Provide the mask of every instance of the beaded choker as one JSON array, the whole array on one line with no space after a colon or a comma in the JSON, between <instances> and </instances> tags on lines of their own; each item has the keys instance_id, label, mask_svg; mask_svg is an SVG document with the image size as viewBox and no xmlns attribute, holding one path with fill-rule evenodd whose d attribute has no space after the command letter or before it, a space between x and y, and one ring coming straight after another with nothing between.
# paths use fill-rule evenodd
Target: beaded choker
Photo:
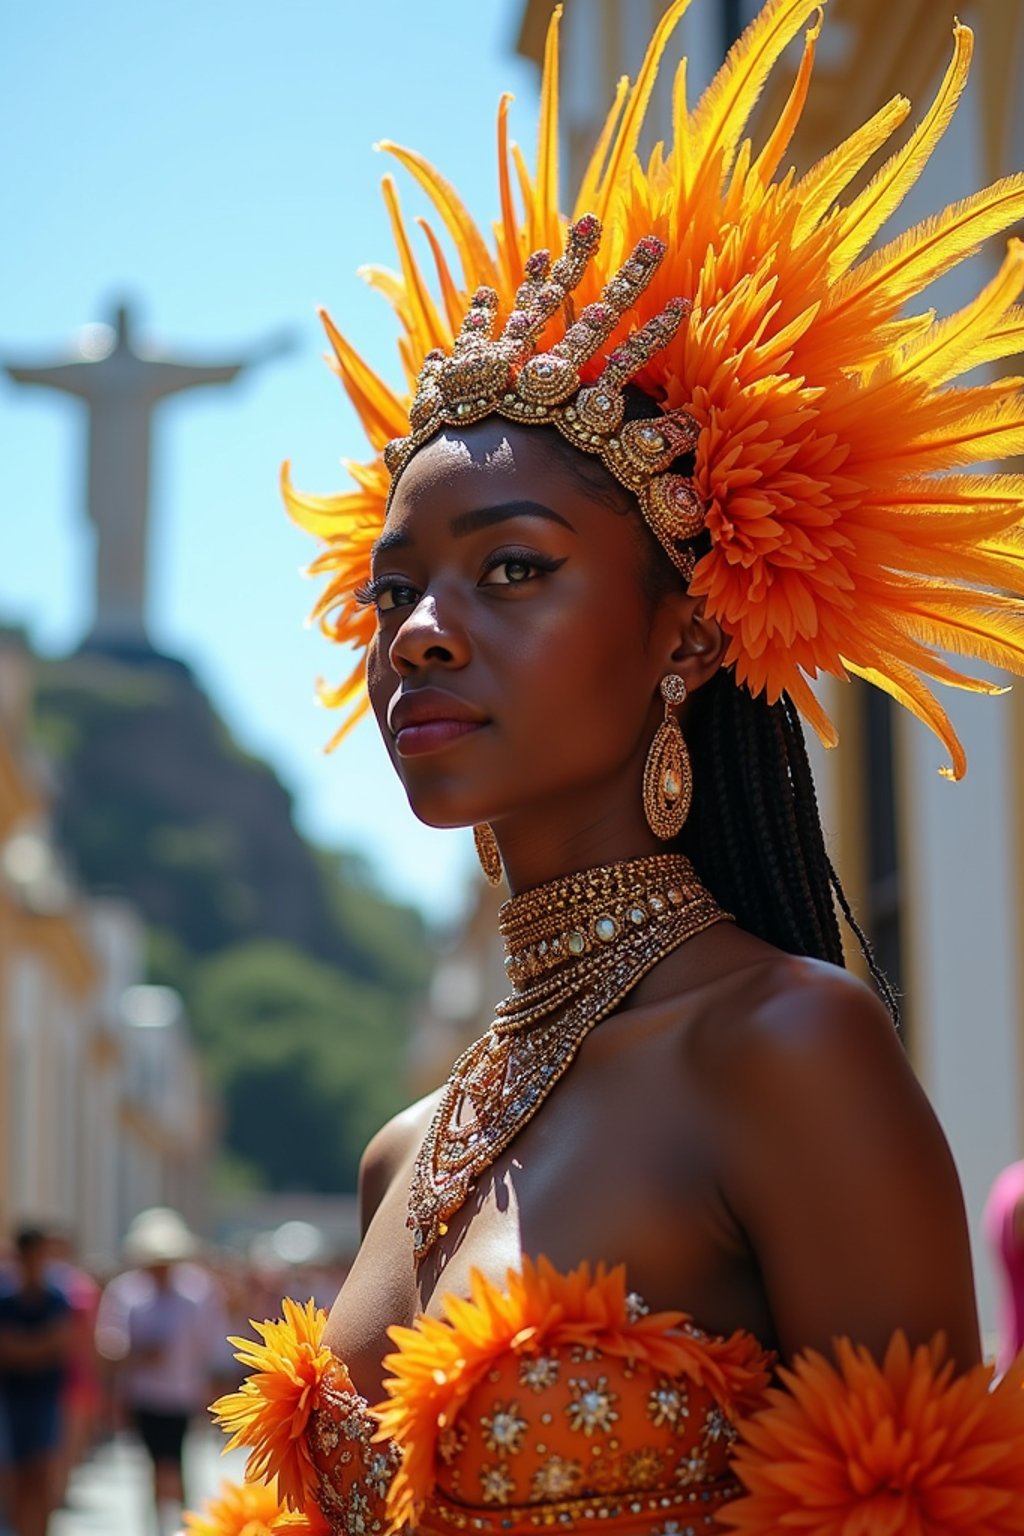
<instances>
[{"instance_id":1,"label":"beaded choker","mask_svg":"<svg viewBox=\"0 0 1024 1536\"><path fill-rule=\"evenodd\" d=\"M447 1219L462 1206L481 1173L491 1166L536 1112L572 1062L590 1029L611 1014L654 965L692 936L729 917L699 882L687 858L677 854L660 854L575 873L513 897L502 906L499 922L506 949L506 970L515 990L498 1005L493 1025L456 1061L417 1157L410 1191L408 1219L417 1261L447 1232Z\"/></svg>"}]
</instances>

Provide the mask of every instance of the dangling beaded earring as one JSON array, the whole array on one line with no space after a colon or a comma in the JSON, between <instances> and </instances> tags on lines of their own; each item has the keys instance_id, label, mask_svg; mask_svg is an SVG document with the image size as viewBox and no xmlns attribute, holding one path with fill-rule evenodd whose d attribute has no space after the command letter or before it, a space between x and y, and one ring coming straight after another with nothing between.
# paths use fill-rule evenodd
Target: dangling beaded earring
<instances>
[{"instance_id":1,"label":"dangling beaded earring","mask_svg":"<svg viewBox=\"0 0 1024 1536\"><path fill-rule=\"evenodd\" d=\"M483 872L490 885L497 886L501 883L504 874L500 851L494 832L490 824L485 822L474 826L473 833L476 850Z\"/></svg>"},{"instance_id":2,"label":"dangling beaded earring","mask_svg":"<svg viewBox=\"0 0 1024 1536\"><path fill-rule=\"evenodd\" d=\"M645 764L643 787L643 802L646 818L652 832L661 840L672 839L681 831L689 811L692 797L692 772L689 753L673 708L683 702L687 691L683 678L677 674L668 674L661 679L660 690L665 706L665 716L654 737Z\"/></svg>"}]
</instances>

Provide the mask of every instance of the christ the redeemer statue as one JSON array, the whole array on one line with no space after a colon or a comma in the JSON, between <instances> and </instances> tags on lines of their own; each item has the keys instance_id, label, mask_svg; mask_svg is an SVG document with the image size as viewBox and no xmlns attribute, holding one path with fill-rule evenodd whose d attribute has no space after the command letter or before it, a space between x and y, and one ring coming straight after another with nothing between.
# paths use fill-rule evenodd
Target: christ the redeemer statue
<instances>
[{"instance_id":1,"label":"christ the redeemer statue","mask_svg":"<svg viewBox=\"0 0 1024 1536\"><path fill-rule=\"evenodd\" d=\"M116 310L114 347L101 358L89 358L82 350L54 361L32 364L6 362L6 373L17 383L54 389L82 398L88 409L88 463L87 514L96 531L96 613L88 643L108 648L136 651L150 648L146 628L146 575L149 515L152 413L158 402L166 396L199 386L231 383L242 370L286 349L288 342L277 338L236 363L195 362L170 356L141 353L134 346L130 311L123 305Z\"/></svg>"}]
</instances>

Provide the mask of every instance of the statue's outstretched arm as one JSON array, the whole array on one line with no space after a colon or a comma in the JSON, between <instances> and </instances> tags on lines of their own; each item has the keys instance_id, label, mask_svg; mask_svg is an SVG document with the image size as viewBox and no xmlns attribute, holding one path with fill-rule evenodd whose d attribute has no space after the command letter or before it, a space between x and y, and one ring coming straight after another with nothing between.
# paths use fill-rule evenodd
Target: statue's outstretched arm
<instances>
[{"instance_id":1,"label":"statue's outstretched arm","mask_svg":"<svg viewBox=\"0 0 1024 1536\"><path fill-rule=\"evenodd\" d=\"M290 351L295 345L295 336L287 332L280 332L268 338L236 363L227 364L175 362L156 360L146 362L148 376L155 387L154 394L162 395L198 386L230 383L239 373Z\"/></svg>"},{"instance_id":2,"label":"statue's outstretched arm","mask_svg":"<svg viewBox=\"0 0 1024 1536\"><path fill-rule=\"evenodd\" d=\"M71 361L47 366L22 365L9 363L2 365L5 372L14 382L60 390L75 395L86 395L89 391L87 379L88 372L94 365L88 362Z\"/></svg>"}]
</instances>

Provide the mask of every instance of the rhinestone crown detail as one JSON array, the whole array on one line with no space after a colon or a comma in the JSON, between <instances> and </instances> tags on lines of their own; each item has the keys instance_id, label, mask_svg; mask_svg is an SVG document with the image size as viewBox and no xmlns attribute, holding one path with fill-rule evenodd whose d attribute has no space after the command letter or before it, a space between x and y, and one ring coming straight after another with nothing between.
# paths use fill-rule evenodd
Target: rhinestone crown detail
<instances>
[{"instance_id":1,"label":"rhinestone crown detail","mask_svg":"<svg viewBox=\"0 0 1024 1536\"><path fill-rule=\"evenodd\" d=\"M391 493L414 452L443 425L468 425L494 413L524 426L552 424L577 449L597 456L616 479L636 496L649 526L687 580L693 574L694 554L685 544L703 529L706 507L693 481L669 467L695 447L699 428L688 412L679 408L649 419L627 421L623 386L671 341L692 308L686 299L676 298L609 352L598 378L584 385L581 373L647 287L666 253L664 242L646 235L594 302L575 315L572 296L601 240L601 223L589 213L569 227L564 254L552 264L549 251L536 251L525 264L525 277L500 336L493 336L499 296L490 287L477 288L450 355L436 348L423 361L409 415L410 433L389 442L383 454L391 479ZM537 342L547 323L561 308L569 321L565 336L546 352L537 353Z\"/></svg>"}]
</instances>

